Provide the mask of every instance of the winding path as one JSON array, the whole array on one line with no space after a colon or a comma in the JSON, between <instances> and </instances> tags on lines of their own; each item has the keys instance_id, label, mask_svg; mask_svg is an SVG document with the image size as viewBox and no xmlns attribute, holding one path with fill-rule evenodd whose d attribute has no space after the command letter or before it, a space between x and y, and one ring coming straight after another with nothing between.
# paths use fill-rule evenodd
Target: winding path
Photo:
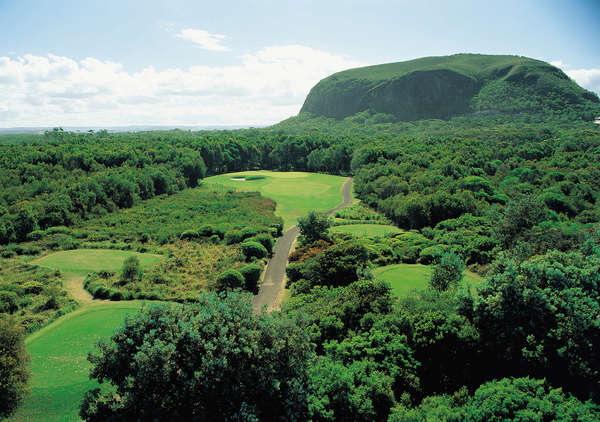
<instances>
[{"instance_id":1,"label":"winding path","mask_svg":"<svg viewBox=\"0 0 600 422\"><path fill-rule=\"evenodd\" d=\"M266 306L268 311L278 309L282 298L281 296L285 286L285 271L291 247L299 234L299 227L293 226L284 233L277 241L273 250L273 255L267 266L258 294L253 299L253 307L255 312L260 310ZM325 213L329 215L342 208L352 204L351 188L353 179L348 177L342 188L343 202L334 208Z\"/></svg>"}]
</instances>

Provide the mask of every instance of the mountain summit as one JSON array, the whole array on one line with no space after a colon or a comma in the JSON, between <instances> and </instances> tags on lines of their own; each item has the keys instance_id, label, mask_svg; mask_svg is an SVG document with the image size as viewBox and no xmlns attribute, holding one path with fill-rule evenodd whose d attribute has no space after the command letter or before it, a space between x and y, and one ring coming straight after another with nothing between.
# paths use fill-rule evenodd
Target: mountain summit
<instances>
[{"instance_id":1,"label":"mountain summit","mask_svg":"<svg viewBox=\"0 0 600 422\"><path fill-rule=\"evenodd\" d=\"M581 109L599 103L598 96L580 87L561 70L545 62L521 56L466 54L457 54L452 56L427 57L409 61L377 65L352 69L336 73L322 80L312 88L301 110L315 115L340 119L365 111L392 115L398 120L408 121L435 118L448 118L458 115L481 112L539 112L551 110L559 112L572 107Z\"/></svg>"}]
</instances>

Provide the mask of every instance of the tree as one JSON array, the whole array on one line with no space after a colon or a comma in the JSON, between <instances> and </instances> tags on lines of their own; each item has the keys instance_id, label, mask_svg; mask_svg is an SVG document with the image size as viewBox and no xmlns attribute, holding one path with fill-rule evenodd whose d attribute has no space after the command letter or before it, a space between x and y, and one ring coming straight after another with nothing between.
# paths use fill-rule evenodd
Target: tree
<instances>
[{"instance_id":1,"label":"tree","mask_svg":"<svg viewBox=\"0 0 600 422\"><path fill-rule=\"evenodd\" d=\"M202 294L197 303L183 306L160 304L145 308L134 317L128 317L109 341L102 341L88 358L92 365L91 378L112 384L114 389L88 391L81 406L80 416L87 421L124 420L253 421L307 421L308 397L308 370L314 363L314 353L305 324L301 319L291 319L278 314L254 314L248 296L234 293L224 295Z\"/></svg>"},{"instance_id":2,"label":"tree","mask_svg":"<svg viewBox=\"0 0 600 422\"><path fill-rule=\"evenodd\" d=\"M235 270L227 270L218 276L216 280L216 286L218 291L234 290L240 288L244 285L245 280L243 275L239 271Z\"/></svg>"},{"instance_id":3,"label":"tree","mask_svg":"<svg viewBox=\"0 0 600 422\"><path fill-rule=\"evenodd\" d=\"M138 257L134 255L129 257L124 261L122 269L121 280L123 284L131 282L138 280L141 276L141 271Z\"/></svg>"},{"instance_id":4,"label":"tree","mask_svg":"<svg viewBox=\"0 0 600 422\"><path fill-rule=\"evenodd\" d=\"M298 226L301 235L305 238L308 243L314 242L320 239L326 239L328 230L330 226L329 218L324 214L312 211L305 217L298 218Z\"/></svg>"},{"instance_id":5,"label":"tree","mask_svg":"<svg viewBox=\"0 0 600 422\"><path fill-rule=\"evenodd\" d=\"M246 258L246 260L250 260L254 258L258 258L259 259L264 258L268 256L268 252L266 248L261 244L257 242L248 240L241 244L242 252Z\"/></svg>"},{"instance_id":6,"label":"tree","mask_svg":"<svg viewBox=\"0 0 600 422\"><path fill-rule=\"evenodd\" d=\"M399 406L393 409L388 421L393 422L441 420L450 422L469 421L477 422L492 421L592 421L600 419L600 408L591 402L584 403L565 393L559 388L551 388L545 381L527 378L503 379L486 383L480 386L471 397L465 387L451 396L434 396L424 399L419 406L411 409L404 406Z\"/></svg>"},{"instance_id":7,"label":"tree","mask_svg":"<svg viewBox=\"0 0 600 422\"><path fill-rule=\"evenodd\" d=\"M436 290L440 291L444 291L451 287L456 287L462 278L465 267L464 263L461 257L453 252L452 251L444 253L441 257L438 264L434 268L431 277L430 286Z\"/></svg>"},{"instance_id":8,"label":"tree","mask_svg":"<svg viewBox=\"0 0 600 422\"><path fill-rule=\"evenodd\" d=\"M0 315L0 418L6 417L12 414L23 399L28 390L27 385L27 381L29 377L29 356L25 347L23 330L12 318L4 315Z\"/></svg>"}]
</instances>

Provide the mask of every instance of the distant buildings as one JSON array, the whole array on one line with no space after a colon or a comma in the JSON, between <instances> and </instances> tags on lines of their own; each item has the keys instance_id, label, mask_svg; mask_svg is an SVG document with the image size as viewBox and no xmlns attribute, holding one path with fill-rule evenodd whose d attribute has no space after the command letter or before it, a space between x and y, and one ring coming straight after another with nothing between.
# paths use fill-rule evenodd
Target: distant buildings
<instances>
[{"instance_id":1,"label":"distant buildings","mask_svg":"<svg viewBox=\"0 0 600 422\"><path fill-rule=\"evenodd\" d=\"M599 124L600 124L600 116L598 117L596 117L594 121L594 123Z\"/></svg>"}]
</instances>

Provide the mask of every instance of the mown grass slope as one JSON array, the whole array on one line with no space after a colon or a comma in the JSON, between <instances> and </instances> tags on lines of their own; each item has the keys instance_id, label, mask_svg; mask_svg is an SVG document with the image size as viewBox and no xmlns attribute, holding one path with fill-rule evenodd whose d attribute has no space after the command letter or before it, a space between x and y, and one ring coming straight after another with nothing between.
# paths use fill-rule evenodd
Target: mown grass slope
<instances>
[{"instance_id":1,"label":"mown grass slope","mask_svg":"<svg viewBox=\"0 0 600 422\"><path fill-rule=\"evenodd\" d=\"M347 225L343 225L331 227L329 231L336 233L346 233L355 236L377 237L382 236L393 233L399 233L402 231L395 226L391 225L377 224L349 224Z\"/></svg>"},{"instance_id":2,"label":"mown grass slope","mask_svg":"<svg viewBox=\"0 0 600 422\"><path fill-rule=\"evenodd\" d=\"M218 184L244 191L258 191L265 197L273 199L276 203L276 214L283 218L285 229L295 225L298 217L305 215L311 210L326 211L340 204L343 200L341 190L346 179L342 177L316 173L294 172L252 171L248 172L231 173L209 177L205 179L205 183ZM256 178L252 176L264 176L264 178Z\"/></svg>"},{"instance_id":3,"label":"mown grass slope","mask_svg":"<svg viewBox=\"0 0 600 422\"><path fill-rule=\"evenodd\" d=\"M90 366L87 360L87 355L97 341L110 336L123 320L126 314L134 314L141 306L141 302L121 302L93 305L67 315L57 321L29 336L26 341L31 357L32 376L30 380L31 394L25 401L23 405L10 420L15 421L77 421L80 403L85 391L95 387L98 383L89 380L88 375Z\"/></svg>"},{"instance_id":4,"label":"mown grass slope","mask_svg":"<svg viewBox=\"0 0 600 422\"><path fill-rule=\"evenodd\" d=\"M119 250L89 249L78 249L74 250L56 252L31 262L33 264L62 271L62 272L85 276L89 273L103 270L107 271L116 272L120 271L124 261L131 256L136 256L138 259L142 268L148 267L159 262L165 258L161 255Z\"/></svg>"},{"instance_id":5,"label":"mown grass slope","mask_svg":"<svg viewBox=\"0 0 600 422\"><path fill-rule=\"evenodd\" d=\"M414 290L419 290L427 288L431 275L433 267L419 264L397 264L376 268L373 272L375 277L388 282L391 287L393 292L398 296L403 296ZM471 287L475 287L483 281L483 277L466 270L463 274L463 279L462 283L468 282Z\"/></svg>"}]
</instances>

